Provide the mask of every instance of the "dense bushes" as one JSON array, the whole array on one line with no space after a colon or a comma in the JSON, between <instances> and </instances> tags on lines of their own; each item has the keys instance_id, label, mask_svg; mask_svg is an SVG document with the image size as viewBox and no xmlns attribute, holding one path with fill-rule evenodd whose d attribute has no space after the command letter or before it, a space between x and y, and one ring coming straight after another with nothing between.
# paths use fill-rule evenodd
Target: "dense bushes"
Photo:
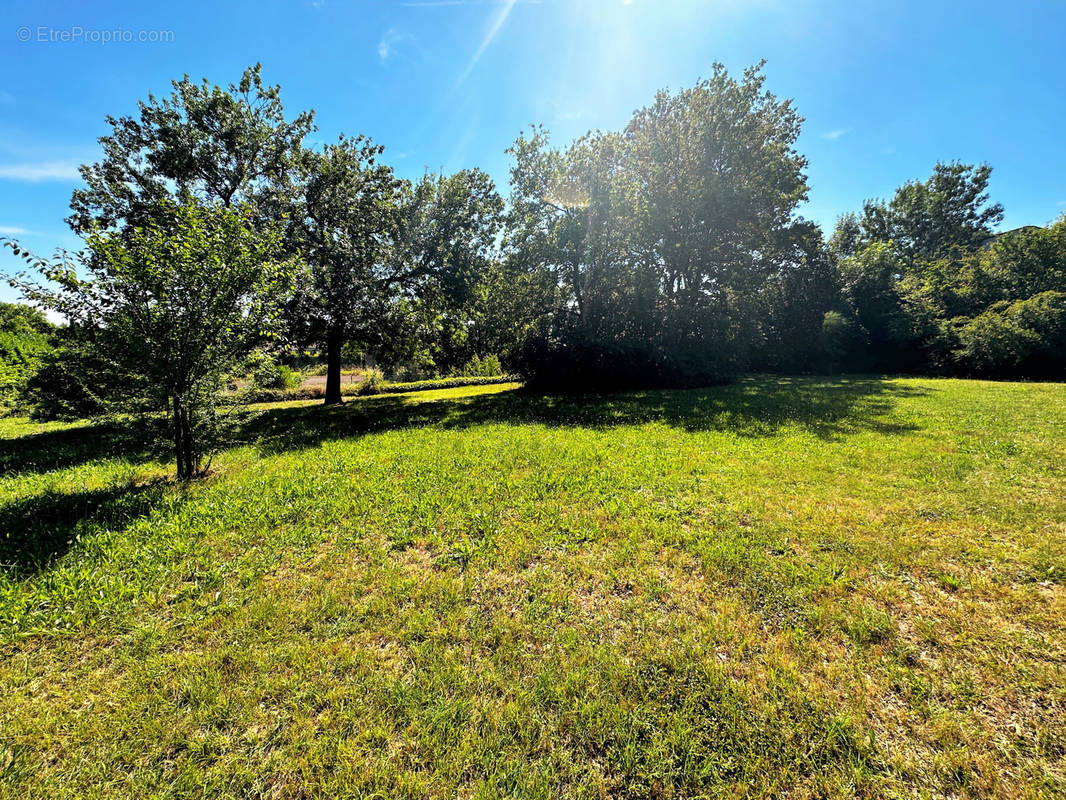
<instances>
[{"instance_id":1,"label":"dense bushes","mask_svg":"<svg viewBox=\"0 0 1066 800\"><path fill-rule=\"evenodd\" d=\"M290 389L297 388L301 382L301 376L289 366L279 363L265 353L257 352L253 357L250 364L252 381L256 387L266 389Z\"/></svg>"},{"instance_id":2,"label":"dense bushes","mask_svg":"<svg viewBox=\"0 0 1066 800\"><path fill-rule=\"evenodd\" d=\"M0 413L10 409L17 401L20 394L53 349L54 328L40 312L25 305L0 303Z\"/></svg>"},{"instance_id":3,"label":"dense bushes","mask_svg":"<svg viewBox=\"0 0 1066 800\"><path fill-rule=\"evenodd\" d=\"M1047 291L1021 301L1000 301L973 319L961 318L955 321L958 346L953 355L961 372L978 377L1022 377L1033 378L1062 377L1066 372L1066 292Z\"/></svg>"},{"instance_id":4,"label":"dense bushes","mask_svg":"<svg viewBox=\"0 0 1066 800\"><path fill-rule=\"evenodd\" d=\"M735 368L714 360L712 356L698 348L681 346L657 347L641 342L614 341L594 338L580 329L530 336L515 353L516 370L525 377L529 387L549 391L616 391L621 389L663 386L709 385L724 382L732 376Z\"/></svg>"},{"instance_id":5,"label":"dense bushes","mask_svg":"<svg viewBox=\"0 0 1066 800\"><path fill-rule=\"evenodd\" d=\"M900 257L889 243L871 243L843 261L842 270L853 279L845 284L845 295L855 321L867 340L861 353L879 370L1001 378L1066 378L1066 360L1063 355L1063 294L1066 290L1066 217L1046 228L1028 228L999 235L975 249L956 247L945 256L925 259Z\"/></svg>"}]
</instances>

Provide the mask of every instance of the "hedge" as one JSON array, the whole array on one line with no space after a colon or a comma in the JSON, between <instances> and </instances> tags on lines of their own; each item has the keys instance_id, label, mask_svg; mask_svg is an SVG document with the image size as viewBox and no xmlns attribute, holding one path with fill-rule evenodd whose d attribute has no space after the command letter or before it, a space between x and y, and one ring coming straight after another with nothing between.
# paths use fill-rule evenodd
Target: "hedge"
<instances>
[{"instance_id":1,"label":"hedge","mask_svg":"<svg viewBox=\"0 0 1066 800\"><path fill-rule=\"evenodd\" d=\"M514 376L497 376L487 377L456 377L394 383L383 382L367 388L364 383L342 385L341 392L343 396L364 396L376 394L393 394L470 386L492 385L513 382L521 380ZM234 403L245 404L324 399L325 389L321 385L309 388L281 389L250 388L231 396Z\"/></svg>"}]
</instances>

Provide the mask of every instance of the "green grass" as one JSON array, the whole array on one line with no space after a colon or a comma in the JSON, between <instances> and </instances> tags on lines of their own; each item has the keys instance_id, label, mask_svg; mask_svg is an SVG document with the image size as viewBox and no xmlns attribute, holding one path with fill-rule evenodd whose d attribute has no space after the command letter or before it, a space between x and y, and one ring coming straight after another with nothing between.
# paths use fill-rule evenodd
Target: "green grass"
<instances>
[{"instance_id":1,"label":"green grass","mask_svg":"<svg viewBox=\"0 0 1066 800\"><path fill-rule=\"evenodd\" d=\"M526 395L506 385L357 399L338 409L298 402L262 407L208 479L186 488L171 483L169 463L135 430L0 420L0 697L0 796L7 797L807 797L1049 797L1066 795L1066 385L927 380L758 378L724 388L564 399Z\"/></svg>"}]
</instances>

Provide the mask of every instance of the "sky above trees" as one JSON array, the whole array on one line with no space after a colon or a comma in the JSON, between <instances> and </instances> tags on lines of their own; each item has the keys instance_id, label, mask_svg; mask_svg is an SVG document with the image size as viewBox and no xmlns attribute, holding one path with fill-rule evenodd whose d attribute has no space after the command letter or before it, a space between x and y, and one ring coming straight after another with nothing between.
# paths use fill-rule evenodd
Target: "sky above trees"
<instances>
[{"instance_id":1,"label":"sky above trees","mask_svg":"<svg viewBox=\"0 0 1066 800\"><path fill-rule=\"evenodd\" d=\"M543 123L560 146L588 129L618 129L661 88L690 86L719 60L734 72L766 58L767 89L794 100L806 120L797 147L809 160L810 199L800 210L830 233L837 215L860 208L864 199L889 196L906 179L926 177L937 160L988 161L994 168L990 191L1007 210L1001 228L1047 223L1066 211L1066 160L1060 142L1066 119L1061 87L1066 61L1060 33L1066 26L1066 8L1050 3L864 3L811 0L587 0L567 1L421 0L381 3L303 0L262 3L100 4L90 13L56 1L25 5L7 16L4 47L0 49L0 234L15 236L37 251L79 246L64 224L79 164L99 160L98 138L109 130L104 116L134 113L137 99L169 92L171 80L186 74L224 84L259 60L267 83L280 83L286 110L315 109L319 130L311 140L334 141L339 133L371 135L401 177L417 178L424 170L482 167L506 190L509 158L504 151L530 123ZM0 301L13 299L13 291L3 286ZM4 253L0 269L15 266Z\"/></svg>"}]
</instances>

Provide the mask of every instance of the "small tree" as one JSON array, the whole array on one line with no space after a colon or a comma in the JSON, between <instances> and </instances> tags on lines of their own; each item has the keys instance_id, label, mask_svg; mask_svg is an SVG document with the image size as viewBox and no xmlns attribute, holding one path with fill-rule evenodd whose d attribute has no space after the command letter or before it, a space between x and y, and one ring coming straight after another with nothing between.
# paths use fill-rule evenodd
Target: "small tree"
<instances>
[{"instance_id":1,"label":"small tree","mask_svg":"<svg viewBox=\"0 0 1066 800\"><path fill-rule=\"evenodd\" d=\"M94 355L105 361L121 389L121 397L113 400L118 409L167 414L179 479L186 480L205 473L204 460L214 447L219 426L218 402L225 376L272 330L288 283L289 263L279 260L280 236L272 230L253 229L249 211L191 201L179 205L163 200L152 211L145 226L114 232L90 232L87 238L89 255L79 258L88 277L82 280L67 258L52 262L28 256L29 261L56 289L21 276L11 280L30 300L66 315Z\"/></svg>"}]
</instances>

